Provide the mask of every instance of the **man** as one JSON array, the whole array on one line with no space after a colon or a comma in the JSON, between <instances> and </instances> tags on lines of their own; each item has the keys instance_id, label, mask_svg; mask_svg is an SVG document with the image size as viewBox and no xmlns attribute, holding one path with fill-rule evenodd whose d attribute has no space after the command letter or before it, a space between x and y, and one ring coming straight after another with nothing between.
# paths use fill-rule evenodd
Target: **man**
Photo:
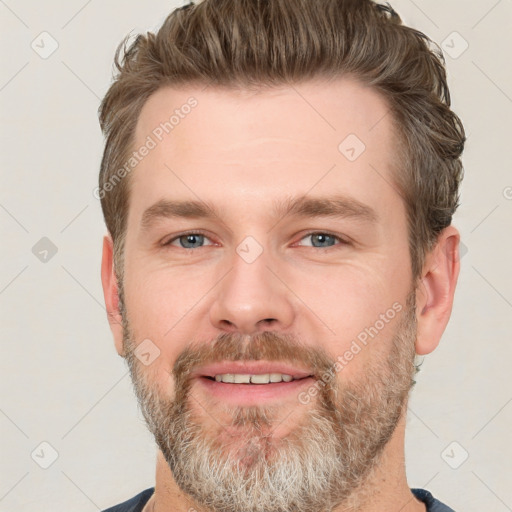
<instances>
[{"instance_id":1,"label":"man","mask_svg":"<svg viewBox=\"0 0 512 512\"><path fill-rule=\"evenodd\" d=\"M436 349L450 316L459 269L459 232L451 224L462 176L461 155L465 139L462 123L451 110L443 61L424 34L404 26L393 9L365 0L208 0L173 11L156 35L149 33L116 53L118 73L99 110L106 141L98 192L109 232L103 244L102 280L107 310L118 353L126 359L143 414L158 446L156 486L107 511L196 512L450 511L426 490L408 488L404 463L404 437L408 394L415 379L415 354L426 355Z\"/></svg>"}]
</instances>

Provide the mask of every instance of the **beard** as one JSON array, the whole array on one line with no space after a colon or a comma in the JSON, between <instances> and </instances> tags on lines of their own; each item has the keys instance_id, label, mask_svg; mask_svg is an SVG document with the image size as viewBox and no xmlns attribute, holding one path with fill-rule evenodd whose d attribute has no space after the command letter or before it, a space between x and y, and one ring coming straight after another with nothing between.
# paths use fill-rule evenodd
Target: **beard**
<instances>
[{"instance_id":1,"label":"beard","mask_svg":"<svg viewBox=\"0 0 512 512\"><path fill-rule=\"evenodd\" d=\"M223 333L210 343L190 344L178 357L172 369L175 385L174 397L167 397L150 378L151 373L134 355L136 344L124 307L123 321L125 352L138 402L148 427L171 470L176 484L201 507L212 512L328 512L342 504L349 509L357 509L369 496L365 484L378 468L385 447L390 440L406 407L408 394L413 384L416 334L415 292L411 292L399 319L390 348L370 347L362 348L372 352L357 376L347 379L333 375L336 362L322 350L301 344L296 337L272 331L261 332L249 337L235 333ZM228 420L227 425L217 421L215 412L199 402L192 392L191 372L200 365L221 361L252 361L261 360L297 363L309 369L318 383L316 396L307 407L297 400L290 414L300 412L289 434L279 438L273 434L280 422L275 418L282 412L274 406L224 407L222 413ZM334 378L325 380L326 371ZM379 344L379 337L369 344Z\"/></svg>"}]
</instances>

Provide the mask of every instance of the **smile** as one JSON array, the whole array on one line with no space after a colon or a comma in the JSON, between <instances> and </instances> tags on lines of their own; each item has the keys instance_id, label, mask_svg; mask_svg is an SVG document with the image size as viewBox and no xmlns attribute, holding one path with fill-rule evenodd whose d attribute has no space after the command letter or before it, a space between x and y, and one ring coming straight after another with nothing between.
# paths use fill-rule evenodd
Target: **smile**
<instances>
[{"instance_id":1,"label":"smile","mask_svg":"<svg viewBox=\"0 0 512 512\"><path fill-rule=\"evenodd\" d=\"M241 384L264 384L284 382L290 382L295 379L290 375L286 374L277 373L255 374L235 374L227 373L225 374L219 374L215 375L214 380L218 382Z\"/></svg>"}]
</instances>

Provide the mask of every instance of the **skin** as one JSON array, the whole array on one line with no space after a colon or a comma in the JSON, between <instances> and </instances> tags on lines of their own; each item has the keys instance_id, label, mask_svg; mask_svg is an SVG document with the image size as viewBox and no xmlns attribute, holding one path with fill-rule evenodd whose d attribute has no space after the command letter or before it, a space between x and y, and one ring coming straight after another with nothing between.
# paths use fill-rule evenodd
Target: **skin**
<instances>
[{"instance_id":1,"label":"skin","mask_svg":"<svg viewBox=\"0 0 512 512\"><path fill-rule=\"evenodd\" d=\"M151 339L161 354L146 370L158 392L173 397L174 383L169 369L189 342L207 343L223 332L250 334L268 329L298 335L305 344L322 348L334 358L345 353L353 339L397 302L403 305L412 284L405 205L392 184L393 147L398 143L385 102L375 91L345 77L328 84L317 81L252 94L198 86L159 89L144 105L137 124L134 148L140 147L152 131L193 95L199 103L133 170L125 250L124 285L126 308L137 340ZM416 290L417 354L428 354L436 348L449 319L459 271L458 245L460 237L456 227L448 226L439 236L437 245L427 256ZM404 449L405 419L404 415L385 449L378 471L366 485L374 497L360 512L392 511L415 512L426 509L411 493L405 477ZM342 193L372 207L380 219L374 224L348 218L273 216L273 203L302 195L319 198ZM161 199L200 200L216 206L221 216L213 219L162 218L145 232L140 225L145 209ZM156 490L145 510L185 512L196 505L177 487L164 457L157 453ZM118 302L118 287L113 268L111 237L105 236L103 245L102 280L107 313L118 353L125 355ZM355 379L377 355L388 353L395 323L394 319L337 375L338 379ZM285 437L308 408L298 403L296 393L274 399L279 411L275 437ZM337 149L341 141L351 132L364 142L366 150L352 163ZM185 232L204 231L207 246L184 250L177 241L166 247L160 245ZM250 265L235 250L250 235L264 250ZM311 231L329 233L351 241L326 248L312 247ZM201 410L196 406L205 424L215 427L215 414L226 415L228 410ZM193 384L192 392L203 405L213 401L203 386Z\"/></svg>"}]
</instances>

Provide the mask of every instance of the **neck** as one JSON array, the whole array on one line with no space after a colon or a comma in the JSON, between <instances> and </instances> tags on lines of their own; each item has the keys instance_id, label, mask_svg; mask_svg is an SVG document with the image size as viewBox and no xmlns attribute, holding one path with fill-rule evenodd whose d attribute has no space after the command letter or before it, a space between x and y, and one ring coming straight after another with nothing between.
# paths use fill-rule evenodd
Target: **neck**
<instances>
[{"instance_id":1,"label":"neck","mask_svg":"<svg viewBox=\"0 0 512 512\"><path fill-rule=\"evenodd\" d=\"M399 510L403 512L426 512L425 504L417 500L412 493L406 480L404 450L405 430L405 413L401 419L392 437L384 450L378 465L371 474L360 489L356 489L347 502L336 508L333 512L395 512ZM187 495L180 490L174 480L170 469L161 452L158 450L157 459L155 492L145 507L143 512L165 512L171 510L175 512L210 512L210 510L201 507Z\"/></svg>"}]
</instances>

